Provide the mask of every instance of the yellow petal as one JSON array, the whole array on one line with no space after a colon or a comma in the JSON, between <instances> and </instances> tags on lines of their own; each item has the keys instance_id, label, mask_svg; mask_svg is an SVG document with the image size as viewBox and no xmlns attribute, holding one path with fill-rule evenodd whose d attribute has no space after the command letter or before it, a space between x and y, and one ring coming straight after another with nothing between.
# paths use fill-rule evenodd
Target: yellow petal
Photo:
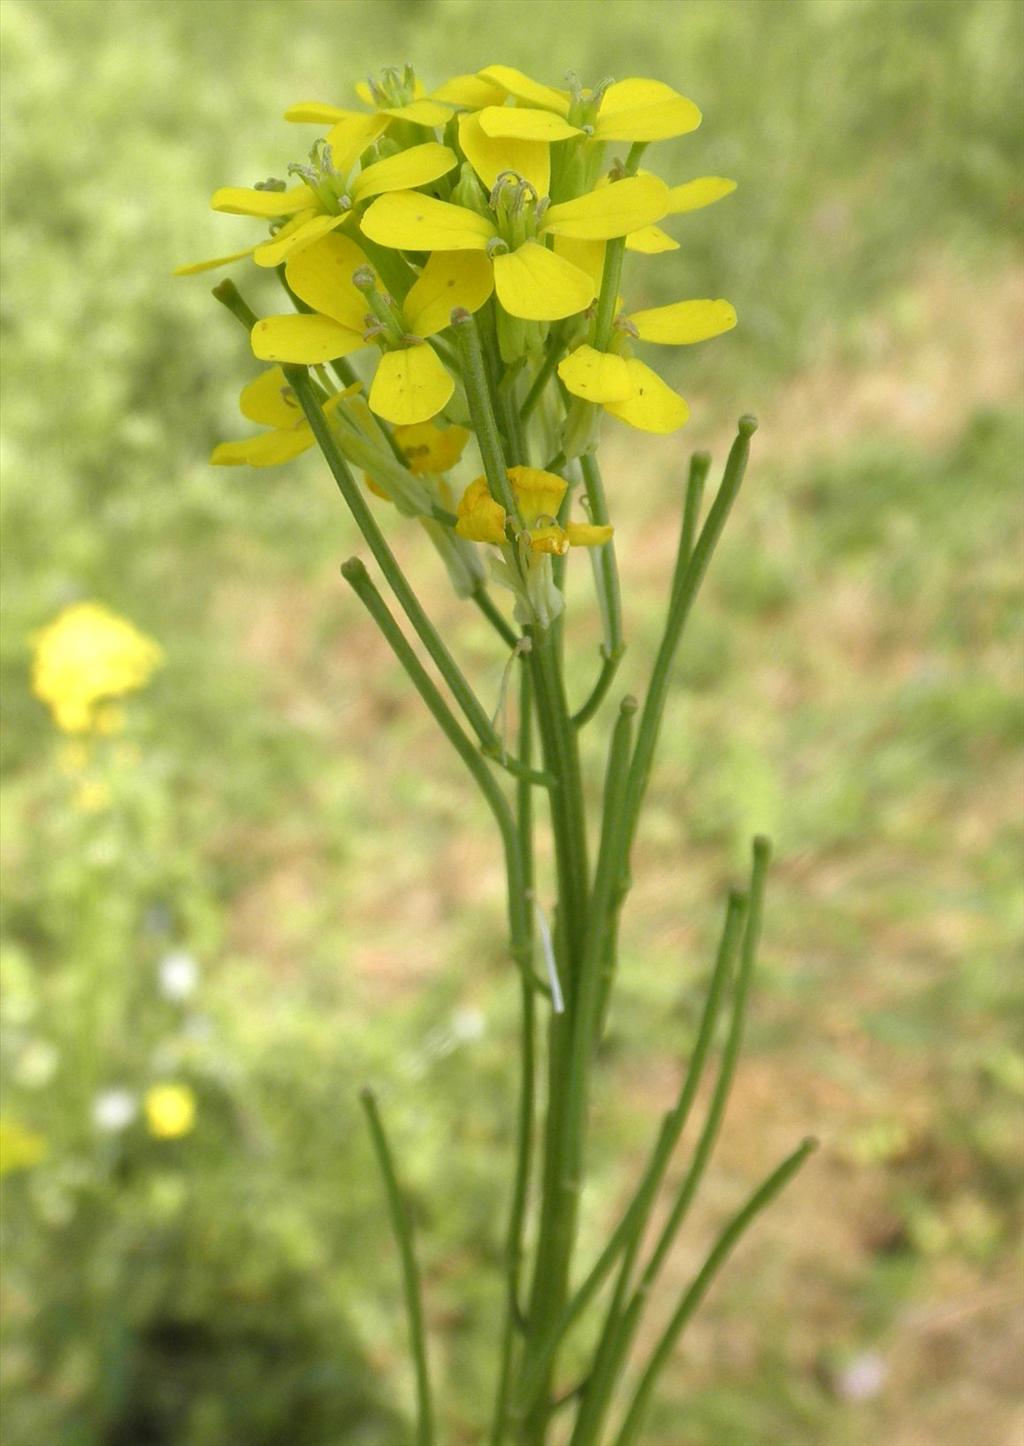
<instances>
[{"instance_id":1,"label":"yellow petal","mask_svg":"<svg viewBox=\"0 0 1024 1446\"><path fill-rule=\"evenodd\" d=\"M587 273L593 281L595 294L599 293L602 281L606 248L606 242L602 240L587 240L561 236L554 236L554 252Z\"/></svg>"},{"instance_id":2,"label":"yellow petal","mask_svg":"<svg viewBox=\"0 0 1024 1446\"><path fill-rule=\"evenodd\" d=\"M405 457L407 466L413 473L437 475L446 472L458 462L471 434L467 429L454 425L441 428L431 420L408 426L399 426L394 429L394 439Z\"/></svg>"},{"instance_id":3,"label":"yellow petal","mask_svg":"<svg viewBox=\"0 0 1024 1446\"><path fill-rule=\"evenodd\" d=\"M736 182L722 177L706 176L669 188L669 214L677 214L701 208L714 203L736 189Z\"/></svg>"},{"instance_id":4,"label":"yellow petal","mask_svg":"<svg viewBox=\"0 0 1024 1446\"><path fill-rule=\"evenodd\" d=\"M466 74L454 77L435 90L432 98L453 105L476 110L488 105L501 105L506 93L503 88L474 74Z\"/></svg>"},{"instance_id":5,"label":"yellow petal","mask_svg":"<svg viewBox=\"0 0 1024 1446\"><path fill-rule=\"evenodd\" d=\"M602 545L609 541L613 536L614 528L607 524L594 524L573 522L569 521L566 527L569 542L571 546L581 546L590 547Z\"/></svg>"},{"instance_id":6,"label":"yellow petal","mask_svg":"<svg viewBox=\"0 0 1024 1446\"><path fill-rule=\"evenodd\" d=\"M562 117L547 110L540 110L522 106L488 106L479 112L480 123L484 133L493 138L510 138L549 143L581 135L580 129L571 125Z\"/></svg>"},{"instance_id":7,"label":"yellow petal","mask_svg":"<svg viewBox=\"0 0 1024 1446\"><path fill-rule=\"evenodd\" d=\"M196 274L225 265L252 255L255 248L251 247L243 251L221 257L198 262L184 264L176 268L172 274L176 276L182 276Z\"/></svg>"},{"instance_id":8,"label":"yellow petal","mask_svg":"<svg viewBox=\"0 0 1024 1446\"><path fill-rule=\"evenodd\" d=\"M329 318L314 314L284 314L259 320L251 330L251 341L254 354L260 359L295 364L314 365L342 357L367 344L362 333L348 328Z\"/></svg>"},{"instance_id":9,"label":"yellow petal","mask_svg":"<svg viewBox=\"0 0 1024 1446\"><path fill-rule=\"evenodd\" d=\"M487 256L478 251L438 252L431 255L423 271L409 292L403 305L403 316L409 329L413 334L426 338L449 326L453 307L462 307L471 312L477 311L488 299L494 288L493 266Z\"/></svg>"},{"instance_id":10,"label":"yellow petal","mask_svg":"<svg viewBox=\"0 0 1024 1446\"><path fill-rule=\"evenodd\" d=\"M301 123L330 124L354 114L358 114L330 104L316 101L295 103L286 109L283 117L286 121Z\"/></svg>"},{"instance_id":11,"label":"yellow petal","mask_svg":"<svg viewBox=\"0 0 1024 1446\"><path fill-rule=\"evenodd\" d=\"M359 157L387 128L390 122L388 116L378 113L340 112L340 118L327 134L327 140L335 167L341 175L347 175Z\"/></svg>"},{"instance_id":12,"label":"yellow petal","mask_svg":"<svg viewBox=\"0 0 1024 1446\"><path fill-rule=\"evenodd\" d=\"M570 103L568 94L536 82L514 67L494 65L483 69L478 73L482 79L500 87L508 94L531 105L551 110L563 116L567 115Z\"/></svg>"},{"instance_id":13,"label":"yellow petal","mask_svg":"<svg viewBox=\"0 0 1024 1446\"><path fill-rule=\"evenodd\" d=\"M429 419L439 413L454 392L453 380L429 344L421 344L387 352L380 359L368 399L371 409L386 420L399 425L409 425Z\"/></svg>"},{"instance_id":14,"label":"yellow petal","mask_svg":"<svg viewBox=\"0 0 1024 1446\"><path fill-rule=\"evenodd\" d=\"M611 84L604 93L595 124L594 139L602 141L652 141L685 134L697 128L701 121L701 113L695 104L662 82L637 78L631 78Z\"/></svg>"},{"instance_id":15,"label":"yellow petal","mask_svg":"<svg viewBox=\"0 0 1024 1446\"><path fill-rule=\"evenodd\" d=\"M295 228L286 227L272 239L257 246L253 252L255 264L267 268L274 267L316 242L342 224L350 213L346 212L336 216L325 214L311 216Z\"/></svg>"},{"instance_id":16,"label":"yellow petal","mask_svg":"<svg viewBox=\"0 0 1024 1446\"><path fill-rule=\"evenodd\" d=\"M550 182L550 147L548 142L542 141L490 137L483 130L477 114L462 114L459 120L459 138L460 146L487 190L492 188L499 173L508 170L514 171L532 184L540 197L547 195Z\"/></svg>"},{"instance_id":17,"label":"yellow petal","mask_svg":"<svg viewBox=\"0 0 1024 1446\"><path fill-rule=\"evenodd\" d=\"M632 313L628 318L636 328L641 339L662 344L685 345L711 338L731 329L736 325L736 311L729 302L719 299L682 301L665 306Z\"/></svg>"},{"instance_id":18,"label":"yellow petal","mask_svg":"<svg viewBox=\"0 0 1024 1446\"><path fill-rule=\"evenodd\" d=\"M433 128L444 126L452 114L452 107L433 100L420 99L399 107L383 108L381 113L393 119Z\"/></svg>"},{"instance_id":19,"label":"yellow petal","mask_svg":"<svg viewBox=\"0 0 1024 1446\"><path fill-rule=\"evenodd\" d=\"M556 518L567 488L567 482L556 474L540 469L527 466L514 466L507 469L507 475L512 487L522 519L529 526L541 518Z\"/></svg>"},{"instance_id":20,"label":"yellow petal","mask_svg":"<svg viewBox=\"0 0 1024 1446\"><path fill-rule=\"evenodd\" d=\"M291 459L312 447L314 441L312 430L307 426L291 430L269 431L247 440L219 444L211 454L210 462L215 465L247 465L261 467L277 465Z\"/></svg>"},{"instance_id":21,"label":"yellow petal","mask_svg":"<svg viewBox=\"0 0 1024 1446\"><path fill-rule=\"evenodd\" d=\"M436 142L430 142L407 149L367 167L357 176L352 188L352 199L357 202L388 192L414 189L430 182L452 170L457 164L457 158L450 149Z\"/></svg>"},{"instance_id":22,"label":"yellow petal","mask_svg":"<svg viewBox=\"0 0 1024 1446\"><path fill-rule=\"evenodd\" d=\"M536 242L527 241L513 252L494 257L494 279L499 302L510 315L530 320L555 320L584 310L594 298L595 290L592 279L577 267Z\"/></svg>"},{"instance_id":23,"label":"yellow petal","mask_svg":"<svg viewBox=\"0 0 1024 1446\"><path fill-rule=\"evenodd\" d=\"M506 514L501 506L490 496L485 478L479 477L468 485L460 501L457 512L456 533L471 541L502 543L506 540L505 535Z\"/></svg>"},{"instance_id":24,"label":"yellow petal","mask_svg":"<svg viewBox=\"0 0 1024 1446\"><path fill-rule=\"evenodd\" d=\"M376 199L363 215L360 224L363 233L372 240L386 246L401 249L434 251L449 250L485 250L488 240L496 233L492 223L482 216L466 208L410 191L387 194Z\"/></svg>"},{"instance_id":25,"label":"yellow petal","mask_svg":"<svg viewBox=\"0 0 1024 1446\"><path fill-rule=\"evenodd\" d=\"M541 231L566 236L588 239L607 239L625 235L661 218L666 214L668 187L656 176L637 176L627 178L608 186L599 188L570 201L551 206L543 217Z\"/></svg>"},{"instance_id":26,"label":"yellow petal","mask_svg":"<svg viewBox=\"0 0 1024 1446\"><path fill-rule=\"evenodd\" d=\"M644 254L658 254L679 248L679 243L659 226L649 225L629 234L626 239L626 250Z\"/></svg>"},{"instance_id":27,"label":"yellow petal","mask_svg":"<svg viewBox=\"0 0 1024 1446\"><path fill-rule=\"evenodd\" d=\"M636 389L630 377L626 359L615 354L599 351L587 344L577 348L558 364L558 374L570 392L590 402L599 404L627 400Z\"/></svg>"},{"instance_id":28,"label":"yellow petal","mask_svg":"<svg viewBox=\"0 0 1024 1446\"><path fill-rule=\"evenodd\" d=\"M538 553L554 555L563 555L569 550L570 542L567 532L556 523L527 529L526 534L531 550Z\"/></svg>"},{"instance_id":29,"label":"yellow petal","mask_svg":"<svg viewBox=\"0 0 1024 1446\"><path fill-rule=\"evenodd\" d=\"M632 359L626 363L636 390L633 396L625 401L605 404L606 411L638 429L661 434L675 431L685 423L689 414L688 404L662 380L654 371L638 360Z\"/></svg>"},{"instance_id":30,"label":"yellow petal","mask_svg":"<svg viewBox=\"0 0 1024 1446\"><path fill-rule=\"evenodd\" d=\"M290 429L302 421L304 416L300 404L288 384L280 365L266 370L243 388L240 398L240 410L245 417L252 421L278 429Z\"/></svg>"},{"instance_id":31,"label":"yellow petal","mask_svg":"<svg viewBox=\"0 0 1024 1446\"><path fill-rule=\"evenodd\" d=\"M211 208L222 213L247 215L271 218L291 215L309 208L318 208L318 201L310 187L304 184L284 191L264 190L254 188L228 187L219 188L211 199Z\"/></svg>"},{"instance_id":32,"label":"yellow petal","mask_svg":"<svg viewBox=\"0 0 1024 1446\"><path fill-rule=\"evenodd\" d=\"M322 237L289 258L284 273L288 284L298 297L314 310L352 330L362 333L365 329L366 299L353 284L352 277L357 268L368 263L365 254L349 237L336 232Z\"/></svg>"}]
</instances>

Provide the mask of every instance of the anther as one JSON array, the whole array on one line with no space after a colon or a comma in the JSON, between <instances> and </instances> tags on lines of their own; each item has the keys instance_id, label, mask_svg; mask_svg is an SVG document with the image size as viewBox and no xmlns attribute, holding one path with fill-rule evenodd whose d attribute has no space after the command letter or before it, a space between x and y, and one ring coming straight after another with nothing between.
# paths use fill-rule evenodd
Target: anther
<instances>
[{"instance_id":1,"label":"anther","mask_svg":"<svg viewBox=\"0 0 1024 1446\"><path fill-rule=\"evenodd\" d=\"M259 181L254 184L254 189L258 191L277 192L282 192L287 189L287 185L286 181L275 178L269 178L263 181Z\"/></svg>"}]
</instances>

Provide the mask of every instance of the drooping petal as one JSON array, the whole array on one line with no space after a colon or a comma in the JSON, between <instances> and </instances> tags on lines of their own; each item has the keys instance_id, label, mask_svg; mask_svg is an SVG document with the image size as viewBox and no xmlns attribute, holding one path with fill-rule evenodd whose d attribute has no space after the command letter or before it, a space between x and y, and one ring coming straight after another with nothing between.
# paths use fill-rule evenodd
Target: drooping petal
<instances>
[{"instance_id":1,"label":"drooping petal","mask_svg":"<svg viewBox=\"0 0 1024 1446\"><path fill-rule=\"evenodd\" d=\"M342 357L366 345L362 332L352 330L327 317L314 314L284 314L259 320L252 328L251 341L254 354L263 360L297 364L314 365Z\"/></svg>"},{"instance_id":2,"label":"drooping petal","mask_svg":"<svg viewBox=\"0 0 1024 1446\"><path fill-rule=\"evenodd\" d=\"M630 314L628 319L633 323L641 339L661 344L682 345L694 343L716 336L736 326L736 311L728 301L718 299L683 301Z\"/></svg>"},{"instance_id":3,"label":"drooping petal","mask_svg":"<svg viewBox=\"0 0 1024 1446\"><path fill-rule=\"evenodd\" d=\"M705 176L669 188L669 214L679 214L704 207L715 202L734 191L737 183L726 178L714 176Z\"/></svg>"},{"instance_id":4,"label":"drooping petal","mask_svg":"<svg viewBox=\"0 0 1024 1446\"><path fill-rule=\"evenodd\" d=\"M452 308L460 307L474 313L487 301L494 288L493 266L486 255L479 251L438 251L431 255L422 273L410 290L403 305L403 315L411 333L426 338L450 325Z\"/></svg>"},{"instance_id":5,"label":"drooping petal","mask_svg":"<svg viewBox=\"0 0 1024 1446\"><path fill-rule=\"evenodd\" d=\"M312 447L314 442L312 430L307 426L290 430L280 430L265 432L249 439L218 444L211 455L210 462L215 465L248 465L256 467L274 466L289 460Z\"/></svg>"},{"instance_id":6,"label":"drooping petal","mask_svg":"<svg viewBox=\"0 0 1024 1446\"><path fill-rule=\"evenodd\" d=\"M410 191L385 194L372 202L362 217L360 224L363 233L372 240L386 246L401 249L434 251L451 250L485 250L489 239L495 234L495 227L486 218L466 208Z\"/></svg>"},{"instance_id":7,"label":"drooping petal","mask_svg":"<svg viewBox=\"0 0 1024 1446\"><path fill-rule=\"evenodd\" d=\"M288 122L299 123L332 124L348 116L357 114L331 104L317 101L308 101L294 104L286 109L283 118Z\"/></svg>"},{"instance_id":8,"label":"drooping petal","mask_svg":"<svg viewBox=\"0 0 1024 1446\"><path fill-rule=\"evenodd\" d=\"M594 298L595 290L591 277L568 261L534 241L527 241L514 251L494 258L494 279L499 302L510 315L529 320L555 320L584 310Z\"/></svg>"},{"instance_id":9,"label":"drooping petal","mask_svg":"<svg viewBox=\"0 0 1024 1446\"><path fill-rule=\"evenodd\" d=\"M387 421L400 425L408 425L427 420L439 413L454 392L454 382L430 345L423 343L384 353L378 364L368 401L372 410Z\"/></svg>"},{"instance_id":10,"label":"drooping petal","mask_svg":"<svg viewBox=\"0 0 1024 1446\"><path fill-rule=\"evenodd\" d=\"M434 91L432 98L445 103L474 110L480 109L488 105L501 105L506 93L503 87L488 81L478 75L464 74L452 78Z\"/></svg>"},{"instance_id":11,"label":"drooping petal","mask_svg":"<svg viewBox=\"0 0 1024 1446\"><path fill-rule=\"evenodd\" d=\"M633 396L623 402L605 403L605 410L637 429L663 434L675 431L685 423L689 414L688 404L660 378L653 370L637 359L630 359L627 364L635 389Z\"/></svg>"},{"instance_id":12,"label":"drooping petal","mask_svg":"<svg viewBox=\"0 0 1024 1446\"><path fill-rule=\"evenodd\" d=\"M611 84L604 93L595 123L594 138L600 141L652 141L686 134L699 126L702 116L695 104L662 82L639 78L632 78Z\"/></svg>"},{"instance_id":13,"label":"drooping petal","mask_svg":"<svg viewBox=\"0 0 1024 1446\"><path fill-rule=\"evenodd\" d=\"M571 125L562 117L549 110L534 109L524 106L488 106L478 113L482 129L486 135L496 138L514 138L536 142L541 141L549 143L581 135L580 129Z\"/></svg>"},{"instance_id":14,"label":"drooping petal","mask_svg":"<svg viewBox=\"0 0 1024 1446\"><path fill-rule=\"evenodd\" d=\"M556 523L529 528L526 535L532 551L540 554L563 555L569 550L570 543L568 533Z\"/></svg>"},{"instance_id":15,"label":"drooping petal","mask_svg":"<svg viewBox=\"0 0 1024 1446\"><path fill-rule=\"evenodd\" d=\"M553 111L563 116L568 114L570 102L568 94L534 81L516 68L500 65L494 65L483 68L478 74L481 78L499 87L508 94L528 104Z\"/></svg>"},{"instance_id":16,"label":"drooping petal","mask_svg":"<svg viewBox=\"0 0 1024 1446\"><path fill-rule=\"evenodd\" d=\"M626 359L614 354L597 350L588 344L577 348L558 364L558 374L571 393L593 403L600 404L623 401L629 398L635 390L635 385L630 376Z\"/></svg>"},{"instance_id":17,"label":"drooping petal","mask_svg":"<svg viewBox=\"0 0 1024 1446\"><path fill-rule=\"evenodd\" d=\"M503 508L491 497L484 477L479 477L468 485L458 505L456 531L461 536L471 541L501 543L505 541L506 514Z\"/></svg>"},{"instance_id":18,"label":"drooping petal","mask_svg":"<svg viewBox=\"0 0 1024 1446\"><path fill-rule=\"evenodd\" d=\"M507 468L507 473L523 521L529 526L541 518L552 519L556 517L567 489L567 482L558 475L545 470L521 465Z\"/></svg>"},{"instance_id":19,"label":"drooping petal","mask_svg":"<svg viewBox=\"0 0 1024 1446\"><path fill-rule=\"evenodd\" d=\"M570 546L578 546L591 547L605 544L612 538L614 531L613 525L605 524L594 524L569 521L566 526L566 530Z\"/></svg>"},{"instance_id":20,"label":"drooping petal","mask_svg":"<svg viewBox=\"0 0 1024 1446\"><path fill-rule=\"evenodd\" d=\"M239 403L242 414L250 420L277 429L288 430L302 422L304 415L298 401L287 382L281 366L275 366L266 370L242 389Z\"/></svg>"},{"instance_id":21,"label":"drooping petal","mask_svg":"<svg viewBox=\"0 0 1024 1446\"><path fill-rule=\"evenodd\" d=\"M532 184L540 197L547 195L550 182L550 144L546 141L525 140L510 138L494 138L484 133L478 114L466 113L459 117L459 141L462 149L485 187L489 190L493 187L498 174L504 171L514 171Z\"/></svg>"},{"instance_id":22,"label":"drooping petal","mask_svg":"<svg viewBox=\"0 0 1024 1446\"><path fill-rule=\"evenodd\" d=\"M228 264L252 255L255 248L251 247L243 251L220 257L192 263L188 263L175 268L172 274L178 276L193 275Z\"/></svg>"},{"instance_id":23,"label":"drooping petal","mask_svg":"<svg viewBox=\"0 0 1024 1446\"><path fill-rule=\"evenodd\" d=\"M467 429L456 425L441 428L433 421L428 420L414 425L395 427L394 439L404 456L409 470L418 475L423 474L439 475L446 472L458 462L471 435Z\"/></svg>"},{"instance_id":24,"label":"drooping petal","mask_svg":"<svg viewBox=\"0 0 1024 1446\"><path fill-rule=\"evenodd\" d=\"M352 199L357 202L388 192L410 190L430 182L452 170L457 164L456 156L450 149L436 142L429 142L422 145L415 146L367 166L356 178L352 187Z\"/></svg>"},{"instance_id":25,"label":"drooping petal","mask_svg":"<svg viewBox=\"0 0 1024 1446\"><path fill-rule=\"evenodd\" d=\"M398 107L382 108L381 113L393 119L432 128L444 126L453 113L451 106L429 99L418 99Z\"/></svg>"},{"instance_id":26,"label":"drooping petal","mask_svg":"<svg viewBox=\"0 0 1024 1446\"><path fill-rule=\"evenodd\" d=\"M361 333L365 328L364 320L367 309L366 297L353 285L352 276L359 267L367 264L367 258L358 245L347 236L335 232L322 237L288 258L285 271L287 283L297 296L314 310L350 329Z\"/></svg>"},{"instance_id":27,"label":"drooping petal","mask_svg":"<svg viewBox=\"0 0 1024 1446\"><path fill-rule=\"evenodd\" d=\"M265 268L274 267L316 242L342 224L350 213L346 212L335 216L323 213L311 216L294 227L286 226L272 239L257 246L253 253L256 264Z\"/></svg>"},{"instance_id":28,"label":"drooping petal","mask_svg":"<svg viewBox=\"0 0 1024 1446\"><path fill-rule=\"evenodd\" d=\"M221 187L214 193L210 203L212 209L219 212L270 218L293 215L303 210L318 207L318 201L310 187L304 184L286 190L267 190L239 187Z\"/></svg>"},{"instance_id":29,"label":"drooping petal","mask_svg":"<svg viewBox=\"0 0 1024 1446\"><path fill-rule=\"evenodd\" d=\"M647 175L626 178L609 186L598 188L573 200L551 206L542 218L541 231L566 236L587 239L608 239L628 234L662 218L667 213L668 187L658 177Z\"/></svg>"},{"instance_id":30,"label":"drooping petal","mask_svg":"<svg viewBox=\"0 0 1024 1446\"><path fill-rule=\"evenodd\" d=\"M626 238L626 249L640 254L658 254L679 248L679 243L659 226L649 225L629 234Z\"/></svg>"}]
</instances>

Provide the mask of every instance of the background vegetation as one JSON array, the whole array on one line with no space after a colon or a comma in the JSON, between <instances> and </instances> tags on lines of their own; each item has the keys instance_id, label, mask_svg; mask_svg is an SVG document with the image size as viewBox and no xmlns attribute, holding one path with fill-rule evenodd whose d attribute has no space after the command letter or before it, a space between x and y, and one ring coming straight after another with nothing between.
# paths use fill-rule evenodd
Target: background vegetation
<instances>
[{"instance_id":1,"label":"background vegetation","mask_svg":"<svg viewBox=\"0 0 1024 1446\"><path fill-rule=\"evenodd\" d=\"M622 1199L689 1041L721 895L755 827L778 845L758 1006L717 1166L673 1269L682 1282L723 1214L805 1132L825 1147L728 1272L689 1336L652 1426L651 1446L1010 1445L1022 1432L1014 1312L1024 1057L1018 1031L1019 841L1020 99L1021 9L1010 0L259 0L6 0L5 478L3 1112L9 1126L45 1139L45 1154L6 1177L5 1441L18 1446L395 1446L410 1398L396 1267L355 1093L367 1078L380 1084L420 1220L428 1310L451 1442L478 1442L490 1375L509 1141L514 993L504 951L499 857L471 790L336 572L358 544L324 469L312 455L274 473L216 472L205 461L215 441L242 434L236 392L255 370L240 334L197 279L171 281L176 262L232 249L248 223L206 212L213 186L279 173L305 136L277 119L294 99L348 99L352 81L382 63L414 61L427 83L501 59L544 77L656 74L697 99L706 125L658 158L672 179L722 172L740 181L735 197L679 223L678 266L633 271L641 305L683 296L728 296L741 313L738 331L673 363L694 415L681 442L610 436L606 469L621 545L630 646L622 683L643 687L671 562L674 511L689 448L723 449L742 409L761 415L752 473L680 662L627 921L624 969L601 1081L585 1249ZM128 731L82 764L27 686L31 634L74 598L99 598L161 641L167 665L129 709ZM97 1094L182 1079L199 1098L196 1130L176 1141L96 1127ZM393 517L390 532L485 694L496 696L502 666L481 623L451 598L430 552ZM573 685L582 694L595 664L585 569L579 570ZM200 965L198 988L184 1000L160 992L161 962L184 951Z\"/></svg>"}]
</instances>

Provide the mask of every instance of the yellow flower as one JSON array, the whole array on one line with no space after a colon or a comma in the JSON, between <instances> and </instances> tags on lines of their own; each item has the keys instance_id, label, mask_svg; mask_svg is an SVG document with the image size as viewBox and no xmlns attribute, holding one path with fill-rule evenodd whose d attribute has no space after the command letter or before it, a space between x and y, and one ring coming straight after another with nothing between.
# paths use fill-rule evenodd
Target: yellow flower
<instances>
[{"instance_id":1,"label":"yellow flower","mask_svg":"<svg viewBox=\"0 0 1024 1446\"><path fill-rule=\"evenodd\" d=\"M427 339L448 326L453 306L475 311L489 298L493 285L489 263L475 253L464 266L447 254L432 256L401 304L376 289L376 278L363 253L347 236L329 235L286 262L287 284L313 312L273 316L257 322L251 334L254 353L262 359L310 365L336 359L373 343L386 347L379 359L368 399L371 409L389 422L405 426L428 420L442 410L454 391L454 382Z\"/></svg>"},{"instance_id":2,"label":"yellow flower","mask_svg":"<svg viewBox=\"0 0 1024 1446\"><path fill-rule=\"evenodd\" d=\"M47 1142L43 1136L28 1129L14 1119L0 1119L0 1176L20 1170L31 1168L42 1160L47 1152Z\"/></svg>"},{"instance_id":3,"label":"yellow flower","mask_svg":"<svg viewBox=\"0 0 1024 1446\"><path fill-rule=\"evenodd\" d=\"M667 192L666 217L704 208L732 193L736 188L736 182L723 177L705 176L670 187ZM559 237L555 241L556 252L591 275L596 291L600 291L606 247L606 242ZM658 254L679 248L679 243L659 225L649 224L627 234L625 246L627 250L643 254ZM608 183L607 177L597 182L597 189Z\"/></svg>"},{"instance_id":4,"label":"yellow flower","mask_svg":"<svg viewBox=\"0 0 1024 1446\"><path fill-rule=\"evenodd\" d=\"M33 693L49 706L57 726L67 733L83 733L96 729L104 716L99 703L144 687L163 658L159 645L98 602L71 605L36 636L32 672Z\"/></svg>"},{"instance_id":5,"label":"yellow flower","mask_svg":"<svg viewBox=\"0 0 1024 1446\"><path fill-rule=\"evenodd\" d=\"M360 99L372 109L368 112L354 111L319 101L299 102L284 112L284 120L300 123L330 124L333 128L327 137L331 145L346 147L357 143L364 148L397 124L434 128L444 126L453 113L453 104L438 93L433 97L425 97L424 88L409 65L401 73L394 67L384 68L378 79L357 83L355 90ZM495 92L492 87L486 91L487 100L494 100Z\"/></svg>"},{"instance_id":6,"label":"yellow flower","mask_svg":"<svg viewBox=\"0 0 1024 1446\"><path fill-rule=\"evenodd\" d=\"M701 113L693 103L662 82L637 77L608 83L591 90L574 85L571 91L558 90L535 82L515 68L497 65L479 71L480 79L503 90L516 104L486 105L480 112L481 127L488 136L553 141L585 136L596 142L614 141L647 142L679 136L695 129L701 123Z\"/></svg>"},{"instance_id":7,"label":"yellow flower","mask_svg":"<svg viewBox=\"0 0 1024 1446\"><path fill-rule=\"evenodd\" d=\"M510 315L528 320L551 321L583 311L597 295L592 276L546 246L546 238L565 237L600 241L624 235L664 217L668 188L655 176L630 177L556 205L548 205L531 184L515 177L503 178L492 193L493 220L471 209L410 191L378 197L365 212L360 225L364 235L379 244L397 249L455 253L451 263L453 275L472 271L474 253L482 253L493 268L494 287L501 305Z\"/></svg>"},{"instance_id":8,"label":"yellow flower","mask_svg":"<svg viewBox=\"0 0 1024 1446\"><path fill-rule=\"evenodd\" d=\"M523 528L516 540L535 554L563 554L572 546L599 546L609 541L613 534L612 526L568 522L564 528L556 520L568 485L564 479L550 472L525 466L514 466L506 470ZM467 487L458 507L456 532L469 540L505 544L508 540L506 533L507 516L501 505L490 496L485 477L479 477Z\"/></svg>"},{"instance_id":9,"label":"yellow flower","mask_svg":"<svg viewBox=\"0 0 1024 1446\"><path fill-rule=\"evenodd\" d=\"M269 182L253 188L221 187L211 198L212 210L284 222L272 237L242 252L180 266L175 275L195 274L251 255L258 266L274 267L340 226L360 207L374 197L392 191L407 191L434 181L458 165L453 151L435 141L418 145L359 168L356 163L369 142L360 136L346 143L329 138L314 145L310 165L296 168L304 178L301 184L288 189L283 182Z\"/></svg>"},{"instance_id":10,"label":"yellow flower","mask_svg":"<svg viewBox=\"0 0 1024 1446\"><path fill-rule=\"evenodd\" d=\"M585 401L603 406L605 410L638 429L659 433L673 432L684 424L690 412L685 401L642 361L622 353L627 335L658 344L687 345L716 336L736 326L736 312L725 300L692 300L618 316L616 321L616 350L600 351L587 344L577 347L558 364L558 374L568 391Z\"/></svg>"},{"instance_id":11,"label":"yellow flower","mask_svg":"<svg viewBox=\"0 0 1024 1446\"><path fill-rule=\"evenodd\" d=\"M197 1106L193 1091L187 1085L171 1084L162 1084L151 1087L145 1094L144 1106L148 1129L154 1137L166 1139L177 1138L188 1134L194 1127Z\"/></svg>"},{"instance_id":12,"label":"yellow flower","mask_svg":"<svg viewBox=\"0 0 1024 1446\"><path fill-rule=\"evenodd\" d=\"M466 428L453 425L441 429L434 421L429 420L414 425L394 427L392 436L405 460L406 468L415 475L436 478L440 485L441 477L459 461L471 434ZM364 473L366 482L371 491L386 500L391 500L389 492L369 475ZM439 485L439 494L444 505L448 505L448 488Z\"/></svg>"},{"instance_id":13,"label":"yellow flower","mask_svg":"<svg viewBox=\"0 0 1024 1446\"><path fill-rule=\"evenodd\" d=\"M263 467L277 465L294 458L314 446L314 435L279 365L263 372L241 391L239 406L244 417L273 429L244 440L220 443L209 457L212 464ZM348 396L358 389L356 385L324 401L323 410L328 415Z\"/></svg>"}]
</instances>

